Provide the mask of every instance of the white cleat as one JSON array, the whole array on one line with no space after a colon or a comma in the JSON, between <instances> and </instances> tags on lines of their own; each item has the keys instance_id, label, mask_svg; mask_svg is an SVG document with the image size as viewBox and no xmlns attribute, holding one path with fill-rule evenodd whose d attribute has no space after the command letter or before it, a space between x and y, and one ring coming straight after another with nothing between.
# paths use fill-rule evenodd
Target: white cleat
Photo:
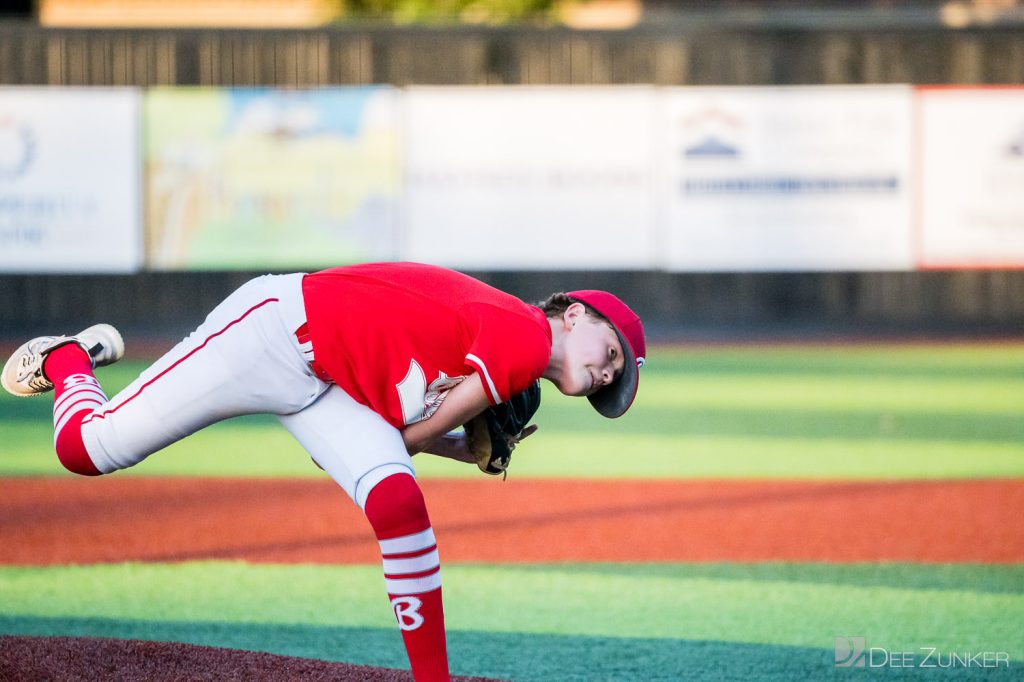
<instances>
[{"instance_id":1,"label":"white cleat","mask_svg":"<svg viewBox=\"0 0 1024 682\"><path fill-rule=\"evenodd\" d=\"M24 344L15 351L4 366L0 381L4 389L13 395L23 397L38 395L51 391L54 385L43 373L43 363L47 355L54 350L70 343L77 343L89 356L93 367L105 366L114 363L124 356L124 342L119 332L110 324L99 324L90 327L73 336L47 336L37 337Z\"/></svg>"},{"instance_id":2,"label":"white cleat","mask_svg":"<svg viewBox=\"0 0 1024 682\"><path fill-rule=\"evenodd\" d=\"M101 323L90 327L78 333L72 337L90 356L94 368L113 364L124 356L125 347L121 334L111 325Z\"/></svg>"}]
</instances>

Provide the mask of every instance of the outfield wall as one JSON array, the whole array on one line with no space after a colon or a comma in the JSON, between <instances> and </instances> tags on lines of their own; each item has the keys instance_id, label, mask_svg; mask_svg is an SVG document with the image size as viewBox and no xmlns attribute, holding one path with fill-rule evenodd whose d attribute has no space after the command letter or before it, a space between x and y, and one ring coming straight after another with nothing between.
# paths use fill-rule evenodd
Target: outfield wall
<instances>
[{"instance_id":1,"label":"outfield wall","mask_svg":"<svg viewBox=\"0 0 1024 682\"><path fill-rule=\"evenodd\" d=\"M0 252L0 336L19 336L26 329L68 329L102 318L152 335L184 334L229 291L255 272L302 269L365 260L405 258L432 260L475 273L524 298L536 299L558 290L595 286L621 292L663 337L768 333L1018 334L1024 327L1024 279L1020 212L1022 89L917 89L888 86L859 88L414 89L405 102L396 89L376 88L318 92L154 90L65 90L44 91L58 112L101 96L148 114L141 126L127 121L113 131L104 116L51 119L11 107L0 122L0 238L7 240ZM107 154L109 138L140 140L135 153ZM335 115L334 130L306 112L309 102ZM493 110L480 120L453 115L460 105ZM221 135L227 111L237 114L236 136ZM308 235L293 240L296 217L307 220ZM327 240L315 237L318 227L329 226ZM18 90L31 101L43 90ZM562 112L547 126L542 113ZM595 107L603 114L576 122ZM430 135L447 124L446 136Z\"/></svg>"},{"instance_id":2,"label":"outfield wall","mask_svg":"<svg viewBox=\"0 0 1024 682\"><path fill-rule=\"evenodd\" d=\"M468 270L648 270L674 272L905 271L941 268L1024 268L1024 88L918 88L889 85L773 87L556 87L330 88L311 90L192 88L0 88L0 272L45 273L91 272L130 273L142 270L312 270L350 262L415 260Z\"/></svg>"},{"instance_id":3,"label":"outfield wall","mask_svg":"<svg viewBox=\"0 0 1024 682\"><path fill-rule=\"evenodd\" d=\"M412 29L329 27L300 31L47 29L8 22L0 27L0 83L7 85L312 87L339 85L633 85L684 86L836 84L1021 84L1024 72L1019 25L968 25L954 30L926 12L880 14L845 12L812 20L783 13L731 21L718 16L689 17L679 23L608 32L492 28ZM956 229L949 229L946 241L929 241L925 270L751 272L680 272L614 269L563 276L549 271L474 271L527 298L584 281L620 289L667 329L735 329L747 326L831 329L1001 331L1017 334L1024 325L1024 275L989 252L972 257L972 262L951 262L948 255L964 255ZM122 275L0 274L0 335L19 336L27 329L49 329L105 317L140 329L154 322L156 333L186 329L250 271L228 272L154 272ZM932 213L937 223L958 210L979 216L989 231L1014 229L1014 207L983 200L968 206L948 205L959 193L939 189ZM1013 187L1014 169L1005 161L987 168L1004 174L993 186ZM973 129L968 141L989 135L994 129ZM935 153L962 154L952 147Z\"/></svg>"}]
</instances>

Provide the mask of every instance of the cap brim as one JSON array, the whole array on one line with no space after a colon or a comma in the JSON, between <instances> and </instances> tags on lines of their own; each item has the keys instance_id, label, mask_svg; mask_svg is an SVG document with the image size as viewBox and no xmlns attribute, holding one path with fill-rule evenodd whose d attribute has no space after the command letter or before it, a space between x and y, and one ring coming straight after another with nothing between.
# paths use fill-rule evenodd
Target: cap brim
<instances>
[{"instance_id":1,"label":"cap brim","mask_svg":"<svg viewBox=\"0 0 1024 682\"><path fill-rule=\"evenodd\" d=\"M624 357L624 365L622 374L617 381L588 397L591 404L602 416L609 418L617 418L626 412L634 400L638 389L639 371L634 353L631 346L621 333L616 329Z\"/></svg>"}]
</instances>

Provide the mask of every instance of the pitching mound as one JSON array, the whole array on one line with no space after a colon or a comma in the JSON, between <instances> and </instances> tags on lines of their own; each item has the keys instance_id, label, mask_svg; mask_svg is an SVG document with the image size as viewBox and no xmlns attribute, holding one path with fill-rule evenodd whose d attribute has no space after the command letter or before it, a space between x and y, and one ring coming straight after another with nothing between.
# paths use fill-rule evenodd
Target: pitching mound
<instances>
[{"instance_id":1,"label":"pitching mound","mask_svg":"<svg viewBox=\"0 0 1024 682\"><path fill-rule=\"evenodd\" d=\"M282 680L339 680L365 682L413 682L412 674L406 671L210 647L177 643L74 637L26 637L4 636L0 638L0 679L14 682L43 680L148 681L191 680L201 681L261 680L278 682ZM486 682L484 678L454 676L453 680Z\"/></svg>"}]
</instances>

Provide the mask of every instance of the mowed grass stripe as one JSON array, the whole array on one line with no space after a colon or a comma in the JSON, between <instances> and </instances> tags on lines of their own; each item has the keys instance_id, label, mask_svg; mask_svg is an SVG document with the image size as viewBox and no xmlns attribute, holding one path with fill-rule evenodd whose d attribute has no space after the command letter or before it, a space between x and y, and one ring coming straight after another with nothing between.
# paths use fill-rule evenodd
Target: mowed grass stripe
<instances>
[{"instance_id":1,"label":"mowed grass stripe","mask_svg":"<svg viewBox=\"0 0 1024 682\"><path fill-rule=\"evenodd\" d=\"M511 472L520 476L767 477L820 478L996 477L1024 475L1024 422L1018 415L1024 400L1024 345L857 347L653 348L635 409L619 420L604 420L577 399L566 398L548 387L538 419L542 431L517 452ZM314 476L320 473L271 415L246 417L215 426L155 456L132 472L151 475ZM0 426L3 430L0 475L62 474L51 452L50 400L20 400L0 397ZM473 467L453 465L425 456L416 460L423 476L477 476ZM142 363L119 363L99 373L111 394L143 368Z\"/></svg>"},{"instance_id":2,"label":"mowed grass stripe","mask_svg":"<svg viewBox=\"0 0 1024 682\"><path fill-rule=\"evenodd\" d=\"M944 651L1006 650L1013 660L1024 660L1024 645L1020 625L1024 620L1024 594L1005 590L1014 582L1024 586L1024 568L1017 566L979 568L974 566L878 565L855 569L857 580L831 579L832 565L806 565L787 574L777 565L749 565L737 572L685 565L620 565L614 569L569 565L445 565L446 617L450 630L592 637L615 637L764 644L831 649L835 635L863 635L875 646L904 650L932 646ZM0 568L0 612L5 618L98 619L167 622L277 624L383 629L392 625L378 566L283 566L217 562L180 563Z\"/></svg>"},{"instance_id":3,"label":"mowed grass stripe","mask_svg":"<svg viewBox=\"0 0 1024 682\"><path fill-rule=\"evenodd\" d=\"M821 480L1016 478L1024 476L1024 443L913 440L896 443L884 440L661 435L598 433L560 433L541 433L515 451L510 477L666 478L775 478ZM324 477L324 473L313 465L307 454L282 428L270 425L226 423L214 426L156 454L139 465L116 475L130 476ZM46 443L42 448L33 443L41 438L35 425L21 423L5 427L6 444L0 462L0 476L52 475L69 477ZM478 478L483 475L473 466L421 454L413 459L419 476L426 478Z\"/></svg>"},{"instance_id":4,"label":"mowed grass stripe","mask_svg":"<svg viewBox=\"0 0 1024 682\"><path fill-rule=\"evenodd\" d=\"M835 374L820 375L776 376L768 374L746 374L739 376L669 374L665 373L642 381L642 392L638 394L637 405L664 408L758 408L812 410L823 412L891 411L900 413L955 412L974 414L1018 414L1024 399L1024 380L1018 376L996 379L905 377L863 377Z\"/></svg>"},{"instance_id":5,"label":"mowed grass stripe","mask_svg":"<svg viewBox=\"0 0 1024 682\"><path fill-rule=\"evenodd\" d=\"M829 371L779 375L757 370L727 372L674 370L644 367L636 407L659 409L736 409L807 410L826 413L842 412L953 413L1006 415L1018 414L1024 399L1024 369L1024 365L996 377L979 378L969 373L959 377L890 375L882 373L866 376ZM48 397L18 399L4 394L0 399L3 419L49 419L52 405ZM111 397L146 366L138 362L106 368L97 374ZM578 407L577 400L560 395L548 383L543 398L544 406Z\"/></svg>"},{"instance_id":6,"label":"mowed grass stripe","mask_svg":"<svg viewBox=\"0 0 1024 682\"><path fill-rule=\"evenodd\" d=\"M753 347L703 346L680 347L652 346L643 372L640 404L652 407L715 406L741 407L752 401L759 407L806 407L817 410L854 409L912 411L945 411L979 413L1017 412L1024 393L1024 344L788 346L767 344ZM44 399L18 399L2 394L0 404L4 418L49 418L50 402ZM149 363L139 361L125 361L96 372L110 396L134 379ZM545 403L563 399L551 390L545 392Z\"/></svg>"}]
</instances>

